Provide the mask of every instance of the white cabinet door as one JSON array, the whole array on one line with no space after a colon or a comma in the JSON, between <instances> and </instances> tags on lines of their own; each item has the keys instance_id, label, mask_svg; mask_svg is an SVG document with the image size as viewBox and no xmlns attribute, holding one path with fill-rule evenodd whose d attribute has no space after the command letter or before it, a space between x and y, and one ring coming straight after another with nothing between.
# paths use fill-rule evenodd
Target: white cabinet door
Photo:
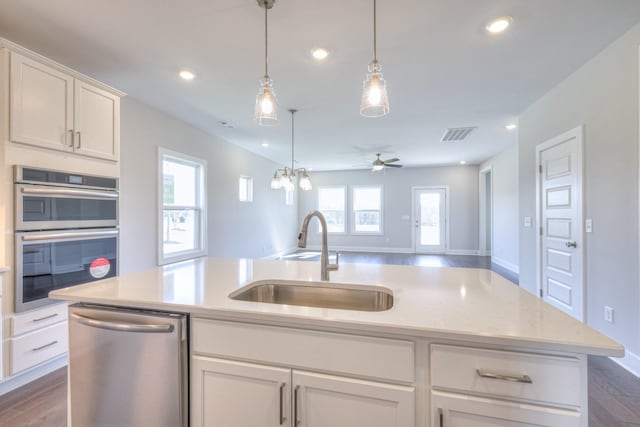
<instances>
[{"instance_id":1,"label":"white cabinet door","mask_svg":"<svg viewBox=\"0 0 640 427\"><path fill-rule=\"evenodd\" d=\"M80 80L75 80L74 126L75 130L74 149L76 153L111 160L118 160L120 128L120 97Z\"/></svg>"},{"instance_id":2,"label":"white cabinet door","mask_svg":"<svg viewBox=\"0 0 640 427\"><path fill-rule=\"evenodd\" d=\"M356 426L379 427L406 427L415 425L415 397L414 388L386 384L298 371L293 370L293 417L298 419L297 426L312 427L352 427Z\"/></svg>"},{"instance_id":3,"label":"white cabinet door","mask_svg":"<svg viewBox=\"0 0 640 427\"><path fill-rule=\"evenodd\" d=\"M289 427L291 406L290 370L198 356L193 356L191 370L191 427L218 427L222 426L245 427L272 427L276 426Z\"/></svg>"},{"instance_id":4,"label":"white cabinet door","mask_svg":"<svg viewBox=\"0 0 640 427\"><path fill-rule=\"evenodd\" d=\"M442 392L432 392L432 426L437 427L568 427L577 427L585 425L580 412L553 408L542 406L524 404Z\"/></svg>"},{"instance_id":5,"label":"white cabinet door","mask_svg":"<svg viewBox=\"0 0 640 427\"><path fill-rule=\"evenodd\" d=\"M73 104L74 78L52 68L15 53L11 53L10 60L11 64L10 77L11 94L10 99L10 137L12 141L63 151L72 150L73 114Z\"/></svg>"}]
</instances>

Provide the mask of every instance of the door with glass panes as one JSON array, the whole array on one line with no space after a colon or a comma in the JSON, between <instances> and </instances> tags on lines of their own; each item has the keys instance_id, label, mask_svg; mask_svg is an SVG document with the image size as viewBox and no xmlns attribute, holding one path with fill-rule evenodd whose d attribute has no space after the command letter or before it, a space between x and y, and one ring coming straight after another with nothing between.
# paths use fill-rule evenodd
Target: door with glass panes
<instances>
[{"instance_id":1,"label":"door with glass panes","mask_svg":"<svg viewBox=\"0 0 640 427\"><path fill-rule=\"evenodd\" d=\"M447 188L416 188L413 190L414 204L414 213L413 218L415 253L445 253L447 246L446 217L447 217Z\"/></svg>"}]
</instances>

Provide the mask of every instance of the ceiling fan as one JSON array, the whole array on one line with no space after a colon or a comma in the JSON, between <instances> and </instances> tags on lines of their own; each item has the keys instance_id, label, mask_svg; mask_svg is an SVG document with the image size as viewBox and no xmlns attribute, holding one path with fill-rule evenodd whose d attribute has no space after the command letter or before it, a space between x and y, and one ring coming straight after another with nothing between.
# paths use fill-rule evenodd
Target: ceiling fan
<instances>
[{"instance_id":1,"label":"ceiling fan","mask_svg":"<svg viewBox=\"0 0 640 427\"><path fill-rule=\"evenodd\" d=\"M394 158L382 161L380 158L381 153L376 153L377 159L372 162L372 171L377 172L375 171L380 171L386 167L392 167L399 168L403 166L399 164L392 164L401 160L397 158Z\"/></svg>"}]
</instances>

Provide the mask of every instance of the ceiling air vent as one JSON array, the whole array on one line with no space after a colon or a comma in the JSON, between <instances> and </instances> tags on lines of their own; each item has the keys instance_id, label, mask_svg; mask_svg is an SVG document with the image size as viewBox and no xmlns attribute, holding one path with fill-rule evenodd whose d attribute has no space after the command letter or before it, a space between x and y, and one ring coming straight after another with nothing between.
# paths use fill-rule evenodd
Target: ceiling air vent
<instances>
[{"instance_id":1,"label":"ceiling air vent","mask_svg":"<svg viewBox=\"0 0 640 427\"><path fill-rule=\"evenodd\" d=\"M443 136L441 140L443 142L461 141L465 139L473 130L477 129L477 127L463 127L459 128L449 128Z\"/></svg>"}]
</instances>

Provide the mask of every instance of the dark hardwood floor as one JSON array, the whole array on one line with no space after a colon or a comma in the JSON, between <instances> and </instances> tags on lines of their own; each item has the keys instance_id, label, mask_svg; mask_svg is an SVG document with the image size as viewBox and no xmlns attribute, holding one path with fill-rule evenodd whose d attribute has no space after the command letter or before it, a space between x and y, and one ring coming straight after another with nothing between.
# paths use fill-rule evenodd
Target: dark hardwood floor
<instances>
[{"instance_id":1,"label":"dark hardwood floor","mask_svg":"<svg viewBox=\"0 0 640 427\"><path fill-rule=\"evenodd\" d=\"M589 396L589 427L640 427L640 379L634 376L606 357L589 357L588 370ZM0 427L66 427L66 397L67 369L62 368L21 388L0 396ZM517 278L514 274L491 263L489 257L384 254L343 253L340 258L344 262L415 265L481 268L489 268L517 283ZM316 260L319 255L310 251L300 251L286 259L297 259Z\"/></svg>"}]
</instances>

